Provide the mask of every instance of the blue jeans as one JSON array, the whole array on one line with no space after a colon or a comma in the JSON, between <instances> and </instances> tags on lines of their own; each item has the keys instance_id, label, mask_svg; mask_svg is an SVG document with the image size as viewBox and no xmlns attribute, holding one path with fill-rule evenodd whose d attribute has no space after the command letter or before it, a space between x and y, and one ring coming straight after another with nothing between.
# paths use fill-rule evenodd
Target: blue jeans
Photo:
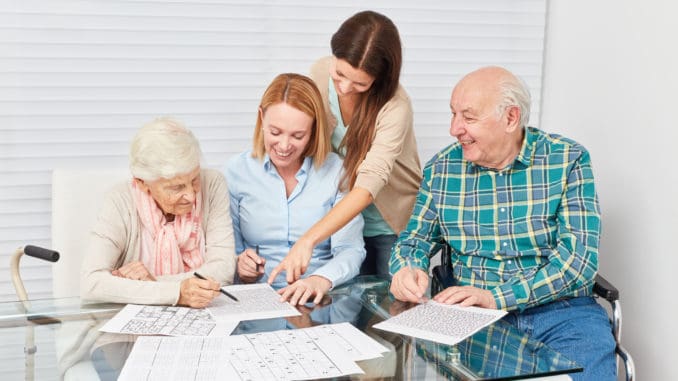
<instances>
[{"instance_id":1,"label":"blue jeans","mask_svg":"<svg viewBox=\"0 0 678 381\"><path fill-rule=\"evenodd\" d=\"M570 374L573 380L594 380L598 381L609 380L616 380L615 342L611 332L611 327L606 311L591 297L578 297L554 302L527 309L522 312L512 312L507 315L503 319L527 334L534 339L542 342L548 346L584 368L583 373L574 373Z\"/></svg>"},{"instance_id":2,"label":"blue jeans","mask_svg":"<svg viewBox=\"0 0 678 381\"><path fill-rule=\"evenodd\" d=\"M390 279L389 268L389 261L391 253L391 249L397 238L397 235L394 234L390 235L380 235L372 237L364 237L366 253L366 257L361 266L360 275L380 275Z\"/></svg>"}]
</instances>

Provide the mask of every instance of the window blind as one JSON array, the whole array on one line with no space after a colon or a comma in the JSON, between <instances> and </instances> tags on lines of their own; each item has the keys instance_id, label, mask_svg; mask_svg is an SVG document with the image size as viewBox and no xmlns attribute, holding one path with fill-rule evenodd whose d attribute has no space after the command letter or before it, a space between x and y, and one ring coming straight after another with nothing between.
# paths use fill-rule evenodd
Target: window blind
<instances>
[{"instance_id":1,"label":"window blind","mask_svg":"<svg viewBox=\"0 0 678 381\"><path fill-rule=\"evenodd\" d=\"M313 60L330 53L329 39L343 20L366 6L364 2L353 0L325 3L311 0L281 1L158 1L52 1L14 0L0 2L0 300L16 300L9 276L9 257L15 248L29 243L50 248L51 172L54 168L98 168L127 167L128 142L139 127L157 116L172 115L184 121L199 138L208 166L219 167L232 155L249 148L259 98L268 82L279 72L307 72ZM522 76L530 86L534 100L532 126L538 121L541 89L546 0L500 1L443 0L418 2L414 1L370 1L369 8L387 14L398 26L404 46L404 63L401 81L411 97L415 114L415 129L422 163L454 140L449 135L449 96L454 83L464 74L483 65L502 65ZM25 256L20 270L31 298L51 296L51 265Z\"/></svg>"}]
</instances>

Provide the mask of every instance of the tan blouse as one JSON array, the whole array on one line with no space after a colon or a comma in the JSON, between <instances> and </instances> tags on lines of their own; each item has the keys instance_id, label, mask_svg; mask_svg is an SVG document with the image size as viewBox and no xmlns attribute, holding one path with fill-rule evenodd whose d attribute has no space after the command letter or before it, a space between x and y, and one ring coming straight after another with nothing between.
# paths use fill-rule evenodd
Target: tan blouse
<instances>
[{"instance_id":1,"label":"tan blouse","mask_svg":"<svg viewBox=\"0 0 678 381\"><path fill-rule=\"evenodd\" d=\"M374 203L384 219L396 233L402 231L411 215L422 176L413 127L413 113L409 96L400 85L393 98L386 103L378 113L374 139L365 159L359 166L355 186L368 190L374 199ZM323 57L311 66L310 75L320 90L328 116L329 137L338 123L330 110L329 101L329 69L332 57Z\"/></svg>"},{"instance_id":2,"label":"tan blouse","mask_svg":"<svg viewBox=\"0 0 678 381\"><path fill-rule=\"evenodd\" d=\"M108 194L89 237L88 249L84 256L81 272L81 296L82 300L105 302L143 304L174 305L178 302L181 280L193 276L191 272L156 277L157 281L146 281L134 280L113 276L111 271L131 262L140 260L141 226L128 181L113 188ZM229 207L229 193L223 176L220 172L209 169L202 169L201 176L203 199L203 217L202 226L205 233L205 261L196 271L225 285L233 282L236 264L236 260L232 224Z\"/></svg>"}]
</instances>

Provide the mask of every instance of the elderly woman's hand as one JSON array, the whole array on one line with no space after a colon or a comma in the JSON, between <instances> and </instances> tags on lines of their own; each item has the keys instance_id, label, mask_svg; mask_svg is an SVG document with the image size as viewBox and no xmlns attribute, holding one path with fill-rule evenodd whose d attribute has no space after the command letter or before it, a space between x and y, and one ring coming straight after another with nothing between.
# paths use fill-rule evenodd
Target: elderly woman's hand
<instances>
[{"instance_id":1,"label":"elderly woman's hand","mask_svg":"<svg viewBox=\"0 0 678 381\"><path fill-rule=\"evenodd\" d=\"M182 280L180 288L180 296L177 304L195 308L205 308L216 296L220 295L220 284L212 279L200 279L193 277Z\"/></svg>"},{"instance_id":2,"label":"elderly woman's hand","mask_svg":"<svg viewBox=\"0 0 678 381\"><path fill-rule=\"evenodd\" d=\"M124 278L135 280L152 281L156 281L155 277L149 272L142 262L138 261L134 262L131 262L117 269L112 271L112 275Z\"/></svg>"}]
</instances>

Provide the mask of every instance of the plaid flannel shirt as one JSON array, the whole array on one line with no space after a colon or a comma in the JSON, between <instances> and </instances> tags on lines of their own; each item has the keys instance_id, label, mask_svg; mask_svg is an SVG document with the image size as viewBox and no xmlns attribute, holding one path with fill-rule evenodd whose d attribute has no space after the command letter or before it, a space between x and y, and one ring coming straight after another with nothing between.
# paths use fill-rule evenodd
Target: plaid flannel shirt
<instances>
[{"instance_id":1,"label":"plaid flannel shirt","mask_svg":"<svg viewBox=\"0 0 678 381\"><path fill-rule=\"evenodd\" d=\"M454 276L457 283L491 290L498 309L520 310L564 298L591 294L598 263L597 259L600 228L600 213L589 155L585 148L569 139L532 128L526 128L522 148L514 163L501 170L483 168L463 159L461 144L455 143L434 156L427 164L412 216L393 248L390 264L391 273L395 274L410 259L412 266L427 270L430 257L446 243L450 245Z\"/></svg>"}]
</instances>

